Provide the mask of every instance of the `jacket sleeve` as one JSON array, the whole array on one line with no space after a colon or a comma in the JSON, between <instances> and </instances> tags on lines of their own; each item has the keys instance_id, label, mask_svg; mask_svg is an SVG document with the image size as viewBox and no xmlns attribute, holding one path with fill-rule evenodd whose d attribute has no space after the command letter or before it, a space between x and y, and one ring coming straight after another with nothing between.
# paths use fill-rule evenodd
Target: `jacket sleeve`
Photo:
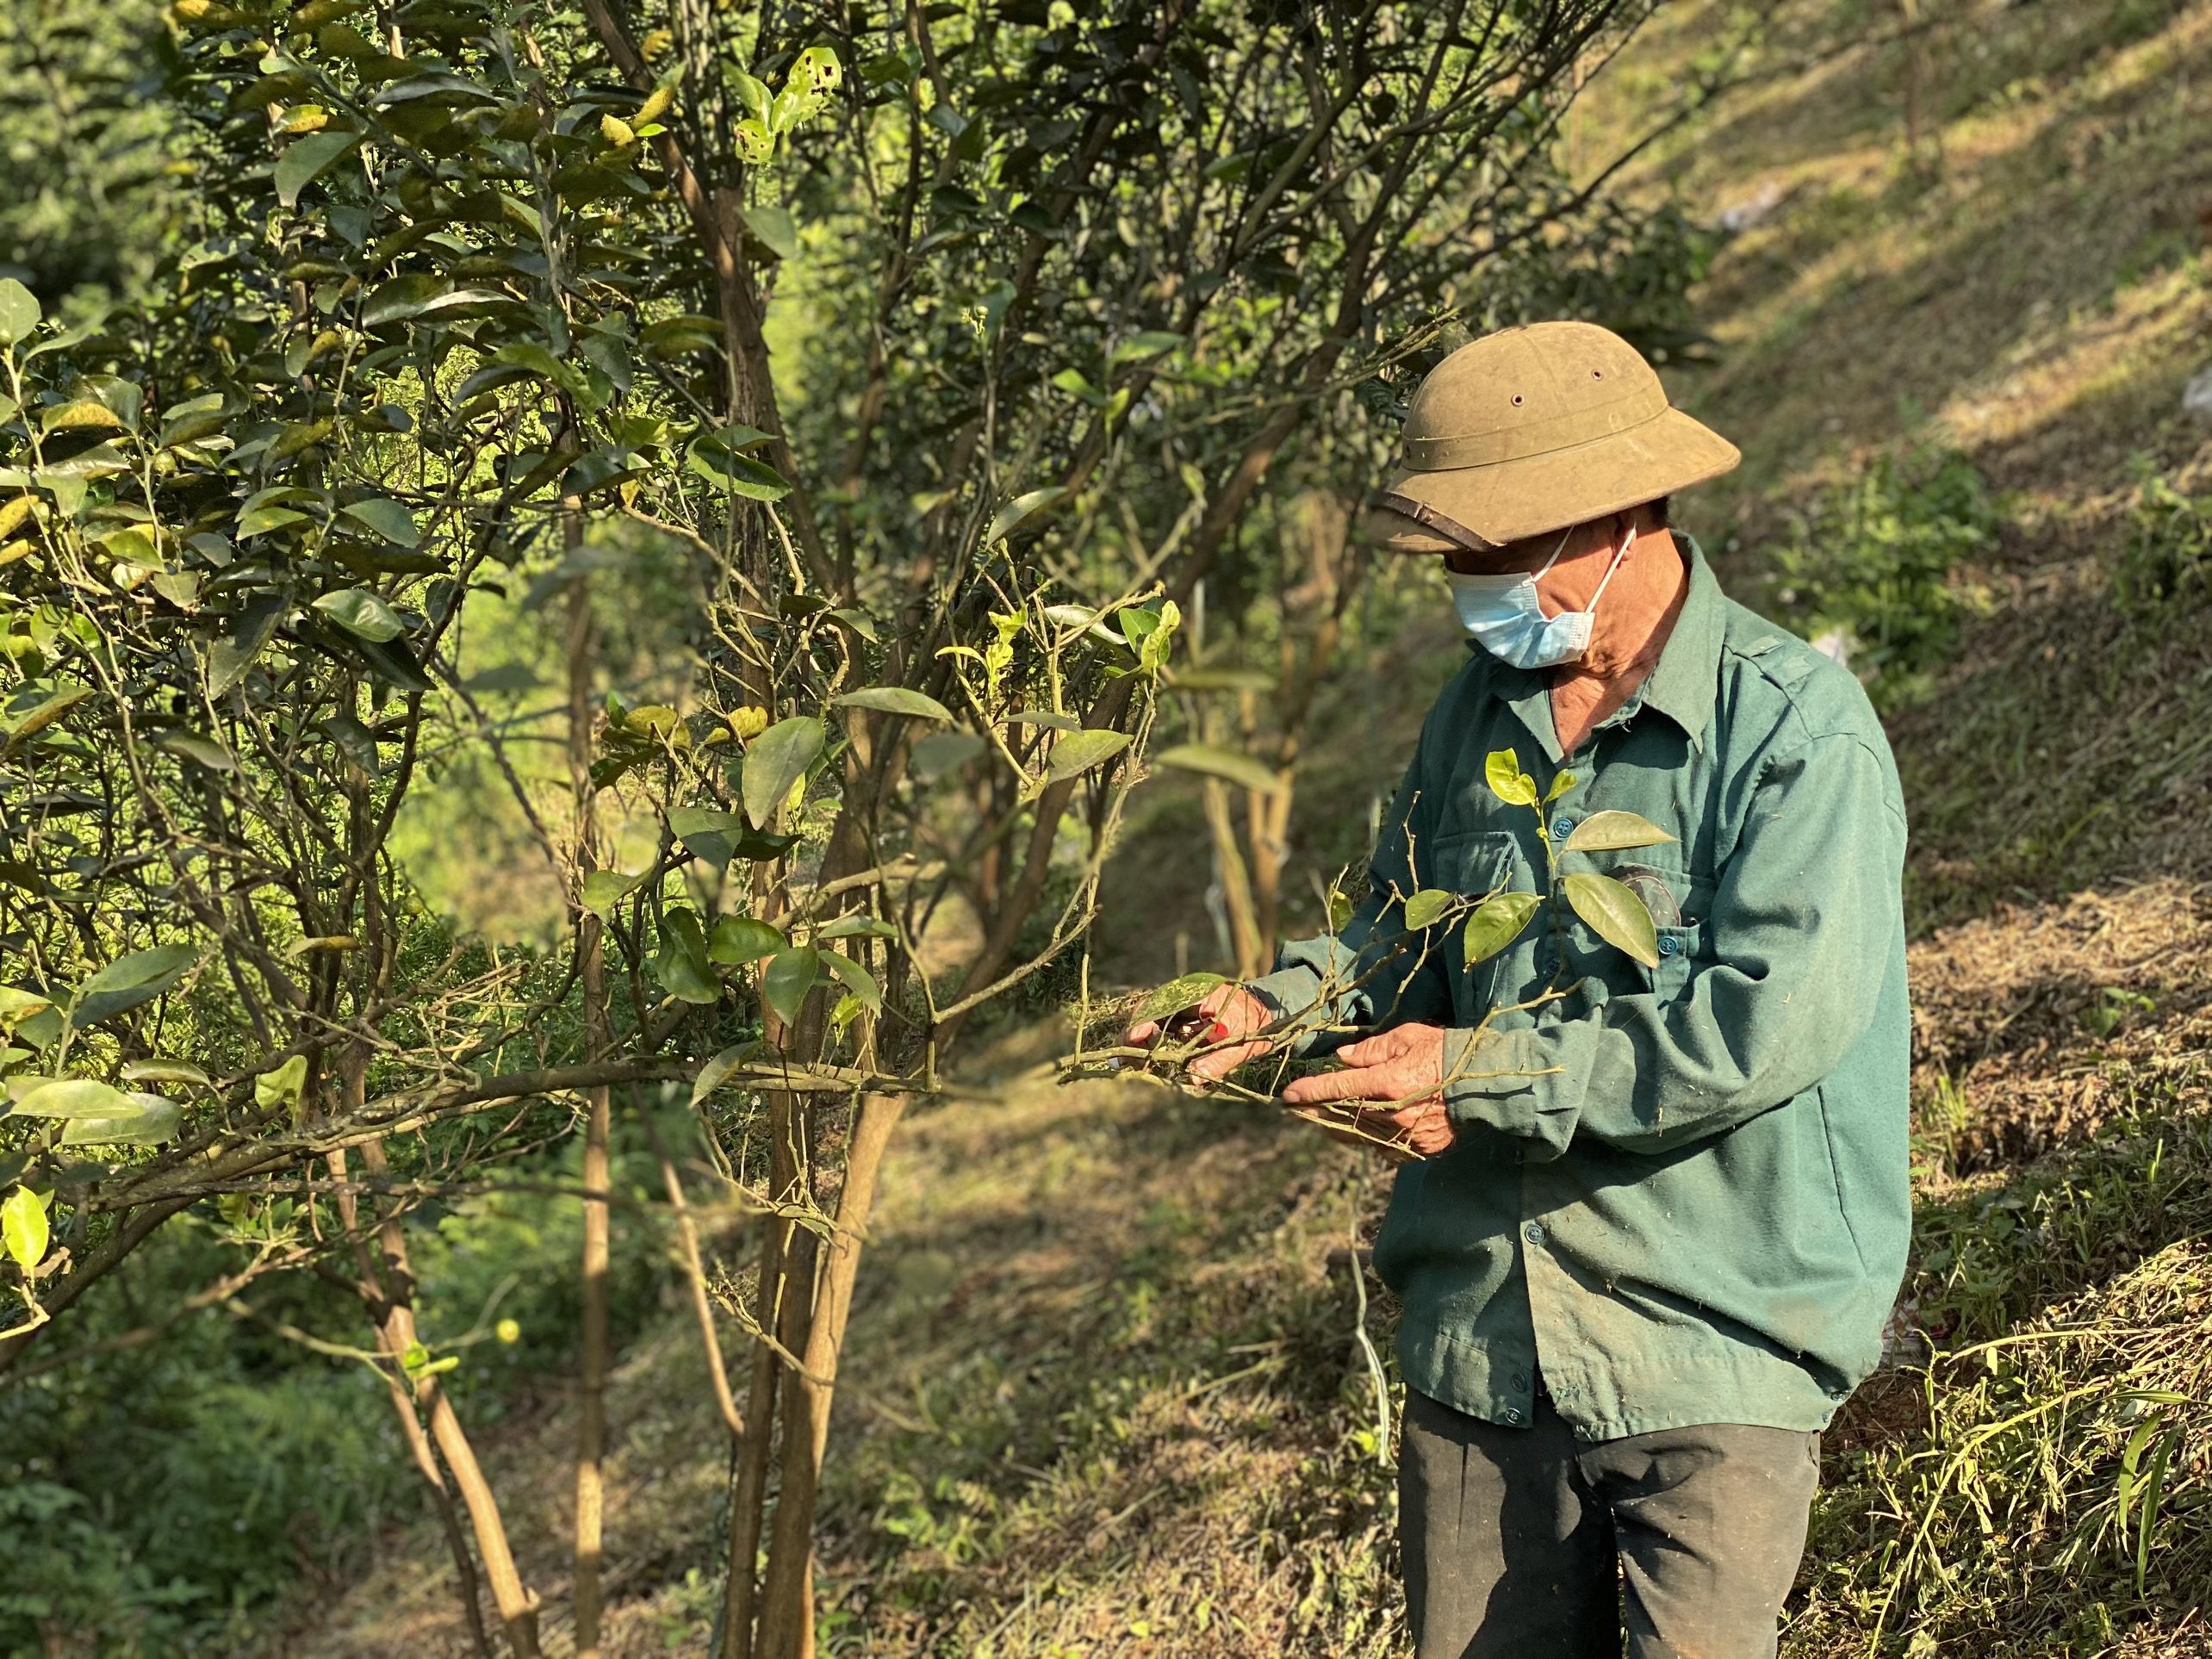
<instances>
[{"instance_id":1,"label":"jacket sleeve","mask_svg":"<svg viewBox=\"0 0 2212 1659\"><path fill-rule=\"evenodd\" d=\"M1712 960L1670 994L1613 997L1583 1016L1502 1032L1457 1031L1446 1046L1446 1105L1456 1124L1482 1124L1519 1140L1535 1159L1557 1158L1577 1136L1652 1153L1723 1132L1806 1090L1830 1073L1871 1022L1876 982L1900 934L1904 824L1886 761L1855 733L1818 736L1765 763L1737 848L1722 871L1706 922Z\"/></svg>"},{"instance_id":2,"label":"jacket sleeve","mask_svg":"<svg viewBox=\"0 0 2212 1659\"><path fill-rule=\"evenodd\" d=\"M1305 1016L1310 1029L1290 1047L1293 1054L1324 1053L1357 1034L1323 1028L1341 1026L1372 1028L1418 1021L1437 1022L1451 1018L1450 989L1438 939L1432 935L1426 950L1403 928L1402 900L1426 885L1414 873L1419 849L1426 845L1436 804L1423 798L1426 731L1400 786L1368 866L1368 890L1340 930L1279 947L1272 972L1246 985L1283 1015Z\"/></svg>"}]
</instances>

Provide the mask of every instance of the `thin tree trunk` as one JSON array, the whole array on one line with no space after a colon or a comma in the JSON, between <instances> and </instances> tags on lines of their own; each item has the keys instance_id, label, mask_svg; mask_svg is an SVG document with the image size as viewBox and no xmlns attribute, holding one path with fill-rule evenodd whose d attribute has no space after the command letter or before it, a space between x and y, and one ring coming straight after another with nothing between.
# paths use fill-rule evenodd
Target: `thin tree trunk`
<instances>
[{"instance_id":1,"label":"thin tree trunk","mask_svg":"<svg viewBox=\"0 0 2212 1659\"><path fill-rule=\"evenodd\" d=\"M781 1486L774 1516L757 1654L761 1659L811 1659L812 1646L811 1550L813 1519L836 1378L865 1234L874 1202L882 1158L904 1105L904 1096L871 1095L864 1097L847 1151L844 1183L837 1209L835 1232L821 1252L820 1289L804 1356L805 1370L790 1380Z\"/></svg>"},{"instance_id":2,"label":"thin tree trunk","mask_svg":"<svg viewBox=\"0 0 2212 1659\"><path fill-rule=\"evenodd\" d=\"M755 1627L760 1603L759 1552L765 1527L771 1447L770 1425L776 1420L786 1361L765 1342L758 1348L745 1416L755 1430L743 1450L732 1503L730 1570L725 1597L724 1659L752 1659L758 1651ZM813 1294L816 1235L791 1221L771 1217L764 1232L756 1316L761 1330L774 1333L786 1352L801 1353L808 1339L807 1320ZM780 1203L796 1203L807 1193L811 1158L802 1098L787 1092L770 1096L771 1189Z\"/></svg>"},{"instance_id":3,"label":"thin tree trunk","mask_svg":"<svg viewBox=\"0 0 2212 1659\"><path fill-rule=\"evenodd\" d=\"M467 1507L494 1600L517 1659L538 1659L537 1598L522 1584L495 1497L477 1462L466 1432L434 1376L426 1374L414 1382L416 1407L428 1415L431 1437ZM388 1308L385 1339L388 1351L402 1355L418 1339L412 1304L413 1281L402 1227L388 1212L379 1222L379 1244L383 1260ZM362 1143L363 1159L373 1177L387 1176L390 1168L381 1140Z\"/></svg>"},{"instance_id":4,"label":"thin tree trunk","mask_svg":"<svg viewBox=\"0 0 2212 1659\"><path fill-rule=\"evenodd\" d=\"M475 1566L449 1488L413 1401L401 1381L398 1364L401 1354L390 1347L386 1320L375 1320L381 1347L394 1365L384 1373L388 1393L411 1456L431 1492L432 1501L457 1570L458 1588L475 1651L482 1659L491 1659L492 1650L482 1616ZM341 1223L351 1242L364 1295L374 1298L371 1307L382 1304L383 1296L365 1237L359 1227L357 1202L347 1183L347 1154L343 1148L329 1153L326 1160L336 1190L336 1203ZM356 1047L340 1065L349 1108L357 1106L357 1089L365 1085L365 1059Z\"/></svg>"},{"instance_id":5,"label":"thin tree trunk","mask_svg":"<svg viewBox=\"0 0 2212 1659\"><path fill-rule=\"evenodd\" d=\"M582 1165L583 1202L573 1601L577 1659L599 1659L601 1616L606 1382L611 1364L607 1278L610 1263L611 1094L604 1085L587 1090ZM589 580L581 576L570 583L566 646L569 696L569 754L575 806L576 873L579 881L597 866L596 825L590 771L593 728L592 699L595 641ZM601 919L579 906L580 976L587 1059L601 1059L612 1047ZM580 505L572 497L562 504L563 549L572 553L583 540Z\"/></svg>"}]
</instances>

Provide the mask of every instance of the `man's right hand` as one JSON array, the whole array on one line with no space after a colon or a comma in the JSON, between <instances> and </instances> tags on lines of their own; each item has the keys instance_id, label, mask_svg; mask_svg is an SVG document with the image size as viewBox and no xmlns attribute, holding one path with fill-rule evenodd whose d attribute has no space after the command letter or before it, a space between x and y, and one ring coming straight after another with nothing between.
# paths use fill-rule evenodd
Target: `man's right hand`
<instances>
[{"instance_id":1,"label":"man's right hand","mask_svg":"<svg viewBox=\"0 0 2212 1659\"><path fill-rule=\"evenodd\" d=\"M1123 1042L1133 1047L1149 1047L1159 1040L1165 1029L1202 1018L1206 1023L1192 1035L1202 1041L1224 1044L1198 1055L1187 1068L1191 1074L1204 1078L1220 1078L1248 1061L1265 1056L1273 1046L1266 1042L1235 1042L1228 1041L1262 1029L1277 1017L1271 1010L1254 994L1238 985L1227 984L1215 987L1192 1008L1168 1016L1165 1021L1141 1020L1127 1028Z\"/></svg>"}]
</instances>

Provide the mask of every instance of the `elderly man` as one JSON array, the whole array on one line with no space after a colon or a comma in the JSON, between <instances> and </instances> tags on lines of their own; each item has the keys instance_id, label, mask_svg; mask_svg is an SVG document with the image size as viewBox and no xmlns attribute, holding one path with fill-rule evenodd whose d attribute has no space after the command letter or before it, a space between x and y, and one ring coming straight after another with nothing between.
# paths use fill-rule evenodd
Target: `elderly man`
<instances>
[{"instance_id":1,"label":"elderly man","mask_svg":"<svg viewBox=\"0 0 2212 1659\"><path fill-rule=\"evenodd\" d=\"M1369 895L1339 933L1285 948L1271 974L1203 1001L1215 1046L1195 1068L1217 1076L1280 1045L1235 1040L1293 1025L1369 1032L1336 1051L1345 1068L1293 1081L1289 1102L1389 1103L1368 1114L1426 1156L1401 1170L1373 1260L1404 1305L1396 1351L1408 1391L1401 1454L1401 1538L1411 1619L1420 1659L1592 1659L1635 1656L1772 1656L1817 1486L1818 1433L1875 1362L1907 1251L1908 1010L1900 885L1906 832L1898 780L1881 726L1849 672L1724 597L1696 545L1669 528L1668 496L1736 465L1735 448L1669 405L1655 372L1625 340L1591 325L1550 322L1493 334L1452 354L1419 388L1406 419L1403 464L1378 500L1382 537L1395 551L1441 558L1472 650L1430 712L1370 867ZM1563 857L1625 882L1654 913L1656 966L1608 946L1569 911L1471 963L1456 937L1408 951L1401 899L1416 890L1546 892L1550 866L1536 814L1485 785L1485 756L1510 749L1544 795L1556 853L1590 815L1618 809L1652 821L1672 842Z\"/></svg>"}]
</instances>

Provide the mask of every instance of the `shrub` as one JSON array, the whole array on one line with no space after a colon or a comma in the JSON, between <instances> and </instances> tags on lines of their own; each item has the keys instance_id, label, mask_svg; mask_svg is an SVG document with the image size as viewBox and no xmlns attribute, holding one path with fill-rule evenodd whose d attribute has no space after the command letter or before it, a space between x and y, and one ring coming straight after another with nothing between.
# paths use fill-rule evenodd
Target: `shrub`
<instances>
[{"instance_id":1,"label":"shrub","mask_svg":"<svg viewBox=\"0 0 2212 1659\"><path fill-rule=\"evenodd\" d=\"M2137 457L2134 463L2138 483L2137 497L2129 513L2128 535L2115 578L2115 593L2124 611L2141 612L2152 606L2182 600L2212 587L2212 494L2190 496L2154 469L2146 457Z\"/></svg>"},{"instance_id":2,"label":"shrub","mask_svg":"<svg viewBox=\"0 0 2212 1659\"><path fill-rule=\"evenodd\" d=\"M1792 521L1791 536L1777 556L1780 608L1810 637L1827 643L1860 674L1878 708L1886 712L1923 696L1955 640L1960 623L1973 606L1971 593L1952 580L1960 562L1992 546L2004 517L1977 468L1957 450L1917 448L1899 457L1880 457L1859 476L1830 490Z\"/></svg>"}]
</instances>

